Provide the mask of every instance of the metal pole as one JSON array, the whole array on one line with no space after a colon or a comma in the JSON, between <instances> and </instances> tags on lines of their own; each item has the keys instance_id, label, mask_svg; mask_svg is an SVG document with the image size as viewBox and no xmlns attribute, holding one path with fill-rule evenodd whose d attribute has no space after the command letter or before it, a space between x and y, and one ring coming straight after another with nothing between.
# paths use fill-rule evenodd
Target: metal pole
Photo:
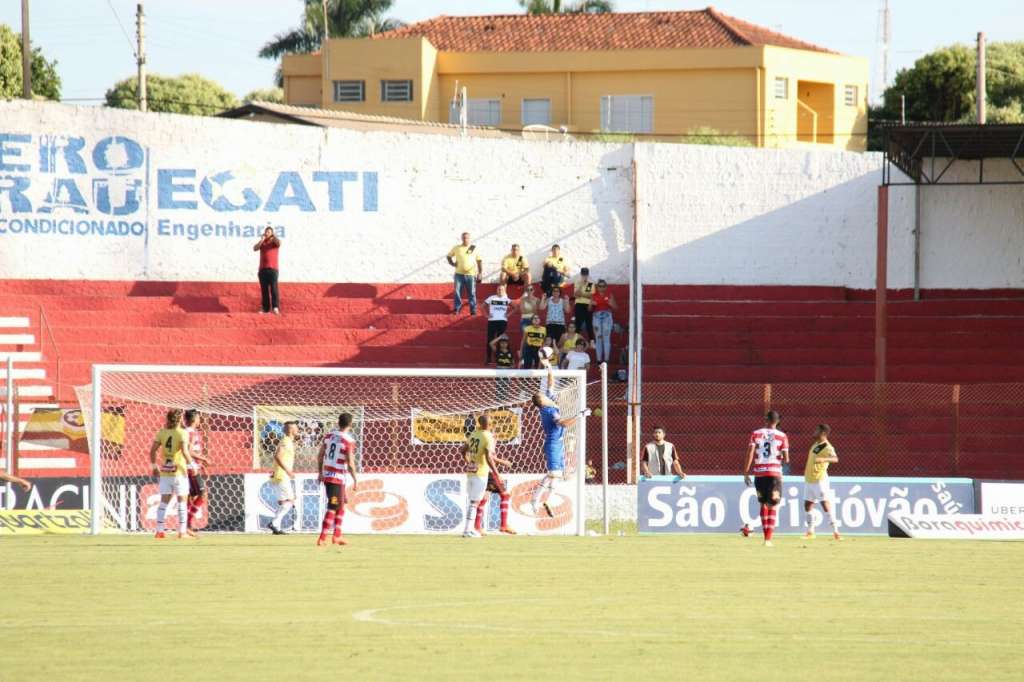
<instances>
[{"instance_id":1,"label":"metal pole","mask_svg":"<svg viewBox=\"0 0 1024 682\"><path fill-rule=\"evenodd\" d=\"M137 67L138 71L137 76L137 89L138 107L141 112L148 112L148 106L145 43L145 37L144 26L145 22L143 5L140 1L137 5Z\"/></svg>"},{"instance_id":2,"label":"metal pole","mask_svg":"<svg viewBox=\"0 0 1024 682\"><path fill-rule=\"evenodd\" d=\"M609 535L610 531L609 494L609 469L608 432L608 397L607 374L607 362L600 365L601 389L601 407L602 413L601 417L602 439L601 443L602 453L602 469L603 531L605 535Z\"/></svg>"},{"instance_id":3,"label":"metal pole","mask_svg":"<svg viewBox=\"0 0 1024 682\"><path fill-rule=\"evenodd\" d=\"M6 399L4 421L5 429L7 437L4 444L4 450L7 471L11 474L15 474L14 459L14 441L17 436L17 418L14 412L14 399L15 391L13 371L13 358L9 356L7 360L6 376ZM12 484L7 481L6 486L5 500L11 501L13 491ZM8 506L13 508L9 501Z\"/></svg>"},{"instance_id":4,"label":"metal pole","mask_svg":"<svg viewBox=\"0 0 1024 682\"><path fill-rule=\"evenodd\" d=\"M901 106L900 121L901 125L906 125L906 99L905 95L900 95L900 108Z\"/></svg>"},{"instance_id":5,"label":"metal pole","mask_svg":"<svg viewBox=\"0 0 1024 682\"><path fill-rule=\"evenodd\" d=\"M327 94L328 88L330 93L330 101L333 103L335 99L334 87L331 79L330 68L329 41L329 18L327 4L327 0L322 0L323 23L324 21L321 50L323 59L324 89L322 100L327 99ZM326 107L326 102L321 103Z\"/></svg>"},{"instance_id":6,"label":"metal pole","mask_svg":"<svg viewBox=\"0 0 1024 682\"><path fill-rule=\"evenodd\" d=\"M986 41L984 32L977 33L977 122L980 124L986 124Z\"/></svg>"},{"instance_id":7,"label":"metal pole","mask_svg":"<svg viewBox=\"0 0 1024 682\"><path fill-rule=\"evenodd\" d=\"M23 82L22 95L24 99L32 99L31 56L29 6L29 0L22 0L21 5L21 23L22 70Z\"/></svg>"},{"instance_id":8,"label":"metal pole","mask_svg":"<svg viewBox=\"0 0 1024 682\"><path fill-rule=\"evenodd\" d=\"M94 365L92 373L92 395L91 422L89 426L92 436L89 440L90 464L90 507L91 511L90 534L98 535L102 529L103 511L102 507L103 497L101 486L102 428L102 372L100 366Z\"/></svg>"},{"instance_id":9,"label":"metal pole","mask_svg":"<svg viewBox=\"0 0 1024 682\"><path fill-rule=\"evenodd\" d=\"M877 235L876 256L875 337L875 383L884 383L886 379L887 293L887 247L889 186L878 186Z\"/></svg>"},{"instance_id":10,"label":"metal pole","mask_svg":"<svg viewBox=\"0 0 1024 682\"><path fill-rule=\"evenodd\" d=\"M580 414L579 421L578 436L576 445L577 455L577 526L577 536L586 536L586 520L587 516L586 493L587 463L587 418L583 414L587 408L587 382L585 370L577 370L576 374L579 388L578 413Z\"/></svg>"},{"instance_id":11,"label":"metal pole","mask_svg":"<svg viewBox=\"0 0 1024 682\"><path fill-rule=\"evenodd\" d=\"M921 251L921 211L923 184L915 184L915 215L914 238L914 301L920 301L920 273Z\"/></svg>"}]
</instances>

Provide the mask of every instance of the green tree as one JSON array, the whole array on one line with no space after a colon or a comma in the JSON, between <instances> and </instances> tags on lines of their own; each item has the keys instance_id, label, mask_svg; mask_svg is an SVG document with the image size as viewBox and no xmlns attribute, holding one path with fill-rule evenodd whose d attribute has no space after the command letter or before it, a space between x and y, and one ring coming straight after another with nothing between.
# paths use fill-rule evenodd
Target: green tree
<instances>
[{"instance_id":1,"label":"green tree","mask_svg":"<svg viewBox=\"0 0 1024 682\"><path fill-rule=\"evenodd\" d=\"M394 0L327 0L328 29L330 37L361 37L398 28L404 24L399 20L385 17L386 12L391 8ZM285 54L314 52L321 47L324 24L324 15L321 0L303 0L303 13L298 27L276 35L262 47L259 53L259 57L276 60Z\"/></svg>"},{"instance_id":2,"label":"green tree","mask_svg":"<svg viewBox=\"0 0 1024 682\"><path fill-rule=\"evenodd\" d=\"M5 24L0 24L0 99L21 97L23 83L22 76L21 45L21 36ZM57 61L47 61L39 47L33 47L31 60L32 90L34 96L52 100L60 100L61 80L56 70Z\"/></svg>"},{"instance_id":3,"label":"green tree","mask_svg":"<svg viewBox=\"0 0 1024 682\"><path fill-rule=\"evenodd\" d=\"M994 123L1024 123L1024 42L996 42L987 49L986 70L988 107L986 111L987 121Z\"/></svg>"},{"instance_id":4,"label":"green tree","mask_svg":"<svg viewBox=\"0 0 1024 682\"><path fill-rule=\"evenodd\" d=\"M890 87L884 93L882 106L872 112L876 118L895 121L900 120L900 97L906 97L906 117L908 121L939 122L963 122L976 120L976 50L965 45L953 45L936 50L917 60L912 68L901 70ZM986 62L987 88L987 119L991 122L1012 122L1024 103L1024 42L997 42L988 45Z\"/></svg>"},{"instance_id":5,"label":"green tree","mask_svg":"<svg viewBox=\"0 0 1024 682\"><path fill-rule=\"evenodd\" d=\"M149 111L197 115L214 115L239 104L236 97L217 83L196 74L187 74L177 77L167 77L151 74L147 79L147 98ZM106 92L106 102L108 106L129 109L137 109L137 77L122 79Z\"/></svg>"},{"instance_id":6,"label":"green tree","mask_svg":"<svg viewBox=\"0 0 1024 682\"><path fill-rule=\"evenodd\" d=\"M687 131L686 135L683 136L681 141L686 144L751 147L753 143L750 139L737 133L723 133L717 129L707 126L701 126Z\"/></svg>"},{"instance_id":7,"label":"green tree","mask_svg":"<svg viewBox=\"0 0 1024 682\"><path fill-rule=\"evenodd\" d=\"M552 14L610 13L614 11L613 3L609 0L570 0L564 3L560 0L519 0L519 4L525 9L527 14L535 15Z\"/></svg>"},{"instance_id":8,"label":"green tree","mask_svg":"<svg viewBox=\"0 0 1024 682\"><path fill-rule=\"evenodd\" d=\"M246 94L243 98L243 103L250 103L256 101L279 103L284 103L284 97L282 88L278 88L256 89Z\"/></svg>"}]
</instances>

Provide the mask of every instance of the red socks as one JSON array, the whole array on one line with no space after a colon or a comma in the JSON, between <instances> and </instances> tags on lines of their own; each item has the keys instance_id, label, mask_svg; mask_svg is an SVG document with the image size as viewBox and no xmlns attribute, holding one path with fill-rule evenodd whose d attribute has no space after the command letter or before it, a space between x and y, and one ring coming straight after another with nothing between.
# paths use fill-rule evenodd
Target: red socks
<instances>
[{"instance_id":1,"label":"red socks","mask_svg":"<svg viewBox=\"0 0 1024 682\"><path fill-rule=\"evenodd\" d=\"M768 505L761 505L760 517L761 519L763 532L765 540L772 540L777 518L777 509Z\"/></svg>"},{"instance_id":2,"label":"red socks","mask_svg":"<svg viewBox=\"0 0 1024 682\"><path fill-rule=\"evenodd\" d=\"M202 507L204 503L204 498L200 498L189 503L187 517L187 528L192 529L194 528L194 520L198 512Z\"/></svg>"},{"instance_id":3,"label":"red socks","mask_svg":"<svg viewBox=\"0 0 1024 682\"><path fill-rule=\"evenodd\" d=\"M342 526L344 515L344 507L342 506L335 512L334 517L334 532L333 537L336 538L340 537L342 533Z\"/></svg>"},{"instance_id":4,"label":"red socks","mask_svg":"<svg viewBox=\"0 0 1024 682\"><path fill-rule=\"evenodd\" d=\"M477 510L474 525L477 532L483 532L483 525L484 515L487 501L485 497L479 501L477 505Z\"/></svg>"},{"instance_id":5,"label":"red socks","mask_svg":"<svg viewBox=\"0 0 1024 682\"><path fill-rule=\"evenodd\" d=\"M321 539L326 538L327 534L333 530L335 526L335 518L336 514L334 510L328 509L325 513L322 524Z\"/></svg>"},{"instance_id":6,"label":"red socks","mask_svg":"<svg viewBox=\"0 0 1024 682\"><path fill-rule=\"evenodd\" d=\"M500 510L500 514L501 528L508 528L508 518L510 495L507 493L501 493Z\"/></svg>"}]
</instances>

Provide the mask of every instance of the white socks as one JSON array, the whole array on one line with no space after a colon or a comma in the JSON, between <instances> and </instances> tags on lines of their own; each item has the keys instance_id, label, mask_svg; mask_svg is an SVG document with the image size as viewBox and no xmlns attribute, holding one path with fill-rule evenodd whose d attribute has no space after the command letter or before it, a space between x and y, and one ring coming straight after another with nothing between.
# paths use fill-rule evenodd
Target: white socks
<instances>
[{"instance_id":1,"label":"white socks","mask_svg":"<svg viewBox=\"0 0 1024 682\"><path fill-rule=\"evenodd\" d=\"M293 508L294 504L292 500L286 500L279 504L278 510L271 524L272 527L280 530L284 519L288 512Z\"/></svg>"},{"instance_id":2,"label":"white socks","mask_svg":"<svg viewBox=\"0 0 1024 682\"><path fill-rule=\"evenodd\" d=\"M549 475L545 475L545 476L534 490L531 503L534 507L541 502L543 496L547 493L549 497L554 487L554 478Z\"/></svg>"},{"instance_id":3,"label":"white socks","mask_svg":"<svg viewBox=\"0 0 1024 682\"><path fill-rule=\"evenodd\" d=\"M165 529L165 519L168 503L160 501L157 512L157 532L163 532Z\"/></svg>"},{"instance_id":4,"label":"white socks","mask_svg":"<svg viewBox=\"0 0 1024 682\"><path fill-rule=\"evenodd\" d=\"M468 505L464 532L468 533L474 526L477 513L477 509L478 501L469 500Z\"/></svg>"},{"instance_id":5,"label":"white socks","mask_svg":"<svg viewBox=\"0 0 1024 682\"><path fill-rule=\"evenodd\" d=\"M825 513L829 521L831 527L833 531L837 531L837 525L834 508L830 507ZM812 510L805 511L805 525L808 531L813 531L813 507Z\"/></svg>"},{"instance_id":6,"label":"white socks","mask_svg":"<svg viewBox=\"0 0 1024 682\"><path fill-rule=\"evenodd\" d=\"M177 512L179 524L178 529L179 533L184 533L187 527L187 519L188 503L179 498L177 508Z\"/></svg>"}]
</instances>

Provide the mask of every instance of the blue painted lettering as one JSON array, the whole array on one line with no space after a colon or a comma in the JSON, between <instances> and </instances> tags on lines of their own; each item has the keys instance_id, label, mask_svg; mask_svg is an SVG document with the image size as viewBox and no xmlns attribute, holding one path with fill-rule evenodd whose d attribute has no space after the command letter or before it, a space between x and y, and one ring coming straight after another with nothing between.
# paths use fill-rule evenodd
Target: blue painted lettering
<instances>
[{"instance_id":1,"label":"blue painted lettering","mask_svg":"<svg viewBox=\"0 0 1024 682\"><path fill-rule=\"evenodd\" d=\"M298 173L291 171L285 171L280 173L264 208L265 211L275 212L279 210L281 206L286 205L297 206L302 212L314 212L315 208L303 183Z\"/></svg>"},{"instance_id":2,"label":"blue painted lettering","mask_svg":"<svg viewBox=\"0 0 1024 682\"><path fill-rule=\"evenodd\" d=\"M205 203L214 210L219 212L243 210L248 211L256 211L260 205L260 198L255 191L247 187L238 187L239 183L231 171L222 171L213 175L205 177L200 184L200 195ZM235 202L230 198L235 197Z\"/></svg>"},{"instance_id":3,"label":"blue painted lettering","mask_svg":"<svg viewBox=\"0 0 1024 682\"><path fill-rule=\"evenodd\" d=\"M29 164L21 163L10 163L5 160L5 156L9 158L22 157L22 149L13 145L18 144L27 144L31 142L31 136L26 134L21 135L8 133L0 133L0 171L25 172L30 170Z\"/></svg>"},{"instance_id":4,"label":"blue painted lettering","mask_svg":"<svg viewBox=\"0 0 1024 682\"><path fill-rule=\"evenodd\" d=\"M325 182L327 187L330 211L340 211L344 210L343 186L346 181L358 181L358 174L354 172L339 172L317 171L313 173L313 180L316 182Z\"/></svg>"},{"instance_id":5,"label":"blue painted lettering","mask_svg":"<svg viewBox=\"0 0 1024 682\"><path fill-rule=\"evenodd\" d=\"M87 170L85 162L80 153L85 145L84 137L71 137L63 135L40 135L39 154L40 173L48 173L85 174ZM63 164L61 164L58 154L62 156Z\"/></svg>"},{"instance_id":6,"label":"blue painted lettering","mask_svg":"<svg viewBox=\"0 0 1024 682\"><path fill-rule=\"evenodd\" d=\"M189 209L193 210L197 208L196 200L177 199L175 195L182 192L195 192L195 183L176 183L175 179L194 179L196 175L195 169L159 169L157 173L158 197L158 208L163 209Z\"/></svg>"},{"instance_id":7,"label":"blue painted lettering","mask_svg":"<svg viewBox=\"0 0 1024 682\"><path fill-rule=\"evenodd\" d=\"M363 172L363 212L376 212L378 209L378 174L375 172Z\"/></svg>"},{"instance_id":8,"label":"blue painted lettering","mask_svg":"<svg viewBox=\"0 0 1024 682\"><path fill-rule=\"evenodd\" d=\"M0 176L0 213L6 207L3 198L6 192L7 200L11 212L16 213L28 212L32 211L32 207L31 202L24 193L30 186L30 178L23 176L18 176L9 175L5 176Z\"/></svg>"},{"instance_id":9,"label":"blue painted lettering","mask_svg":"<svg viewBox=\"0 0 1024 682\"><path fill-rule=\"evenodd\" d=\"M48 192L38 212L47 213L68 209L77 213L88 214L88 206L75 181L70 178L55 178L52 185L52 189Z\"/></svg>"},{"instance_id":10,"label":"blue painted lettering","mask_svg":"<svg viewBox=\"0 0 1024 682\"><path fill-rule=\"evenodd\" d=\"M95 145L92 155L94 165L97 169L116 175L122 175L131 173L141 168L145 161L145 152L139 144L130 138L118 136L103 138Z\"/></svg>"}]
</instances>

